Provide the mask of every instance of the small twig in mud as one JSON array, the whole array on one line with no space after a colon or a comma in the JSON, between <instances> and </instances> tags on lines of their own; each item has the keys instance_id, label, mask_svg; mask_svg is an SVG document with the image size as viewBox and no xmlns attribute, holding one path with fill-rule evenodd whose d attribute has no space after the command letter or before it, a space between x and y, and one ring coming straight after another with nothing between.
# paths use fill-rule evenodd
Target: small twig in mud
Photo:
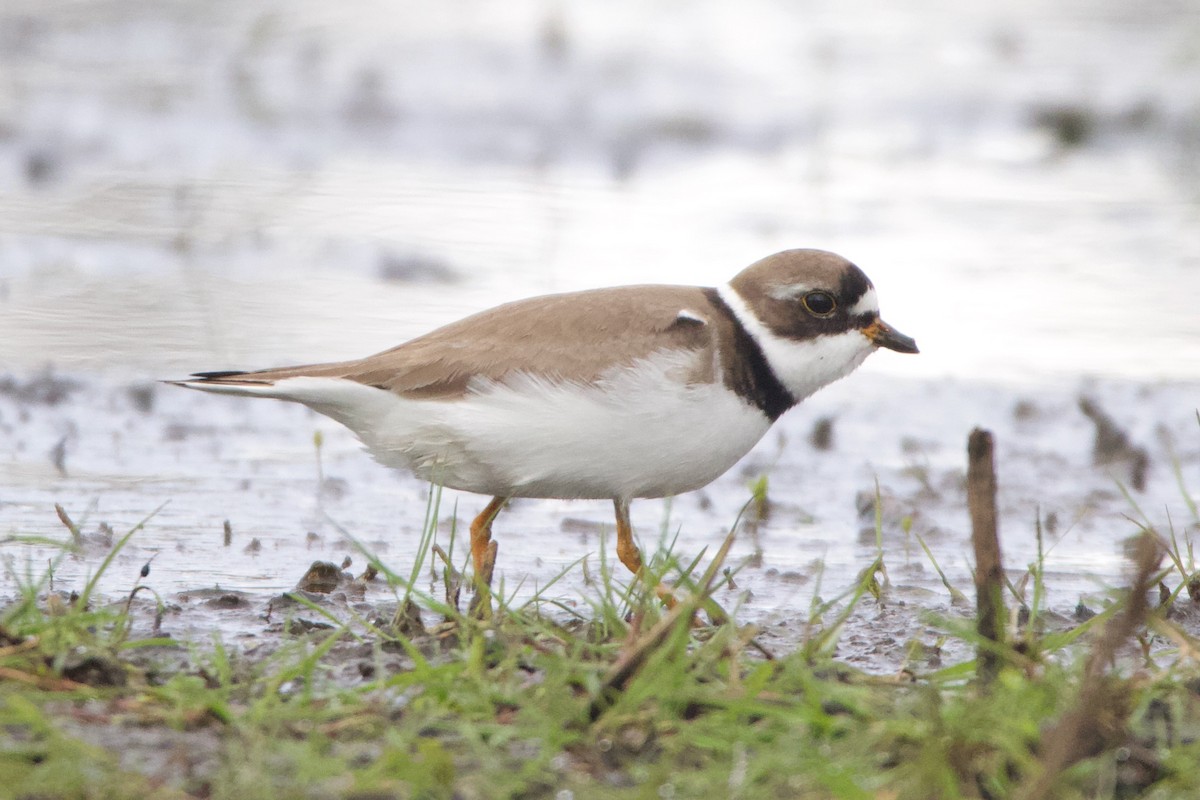
<instances>
[{"instance_id":1,"label":"small twig in mud","mask_svg":"<svg viewBox=\"0 0 1200 800\"><path fill-rule=\"evenodd\" d=\"M435 543L432 547L432 552L442 560L444 565L443 578L446 602L449 607L458 610L461 591L463 583L463 575L455 569L448 554L441 546Z\"/></svg>"},{"instance_id":2,"label":"small twig in mud","mask_svg":"<svg viewBox=\"0 0 1200 800\"><path fill-rule=\"evenodd\" d=\"M1080 398L1079 405L1081 412L1090 419L1095 427L1095 437L1093 445L1093 463L1098 466L1123 463L1127 465L1129 472L1129 482L1137 492L1145 491L1146 478L1150 463L1149 456L1145 449L1132 443L1127 433L1095 402L1087 398Z\"/></svg>"},{"instance_id":3,"label":"small twig in mud","mask_svg":"<svg viewBox=\"0 0 1200 800\"><path fill-rule=\"evenodd\" d=\"M70 532L72 536L73 544L77 547L81 546L83 541L81 532L78 526L75 524L61 504L55 504L55 509L60 520Z\"/></svg>"},{"instance_id":4,"label":"small twig in mud","mask_svg":"<svg viewBox=\"0 0 1200 800\"><path fill-rule=\"evenodd\" d=\"M68 436L63 436L54 446L49 452L50 459L62 478L68 477L68 472L66 467L66 463Z\"/></svg>"},{"instance_id":5,"label":"small twig in mud","mask_svg":"<svg viewBox=\"0 0 1200 800\"><path fill-rule=\"evenodd\" d=\"M983 682L991 682L1001 667L999 647L1004 643L1005 610L1003 600L1004 573L998 535L996 500L996 483L993 436L990 432L977 428L968 437L968 454L967 495L976 565L975 576L977 615L977 632L988 644L981 646L977 655L978 675Z\"/></svg>"},{"instance_id":6,"label":"small twig in mud","mask_svg":"<svg viewBox=\"0 0 1200 800\"><path fill-rule=\"evenodd\" d=\"M1137 540L1134 558L1136 568L1134 580L1123 610L1106 624L1100 637L1093 646L1086 663L1084 678L1075 706L1041 736L1044 746L1040 760L1041 771L1037 778L1016 796L1022 800L1041 800L1055 796L1055 782L1062 772L1081 760L1097 754L1126 740L1128 735L1126 728L1134 697L1127 682L1114 678L1108 672L1120 647L1133 638L1146 622L1150 611L1147 598L1163 556L1163 547L1157 536L1145 531Z\"/></svg>"},{"instance_id":7,"label":"small twig in mud","mask_svg":"<svg viewBox=\"0 0 1200 800\"><path fill-rule=\"evenodd\" d=\"M142 591L149 591L156 599L156 608L152 631L156 635L160 634L165 607L160 596L150 587L139 583L133 587L126 600L124 610L125 626L122 638L127 637L132 629L133 621L131 614L131 606L137 594Z\"/></svg>"},{"instance_id":8,"label":"small twig in mud","mask_svg":"<svg viewBox=\"0 0 1200 800\"><path fill-rule=\"evenodd\" d=\"M35 675L14 668L0 667L0 681L14 681L33 686L44 691L76 692L89 689L89 685L65 678Z\"/></svg>"}]
</instances>

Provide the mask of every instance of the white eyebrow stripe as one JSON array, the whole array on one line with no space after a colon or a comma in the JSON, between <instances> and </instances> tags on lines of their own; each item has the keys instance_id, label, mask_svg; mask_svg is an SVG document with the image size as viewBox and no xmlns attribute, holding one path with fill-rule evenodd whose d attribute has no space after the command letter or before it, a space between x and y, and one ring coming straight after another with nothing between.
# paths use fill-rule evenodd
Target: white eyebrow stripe
<instances>
[{"instance_id":1,"label":"white eyebrow stripe","mask_svg":"<svg viewBox=\"0 0 1200 800\"><path fill-rule=\"evenodd\" d=\"M877 314L879 310L878 299L875 289L871 286L849 310L850 316L856 316L864 314L873 313Z\"/></svg>"},{"instance_id":2,"label":"white eyebrow stripe","mask_svg":"<svg viewBox=\"0 0 1200 800\"><path fill-rule=\"evenodd\" d=\"M767 292L768 296L778 300L787 301L803 295L812 290L812 287L806 284L788 284L786 285L773 287Z\"/></svg>"}]
</instances>

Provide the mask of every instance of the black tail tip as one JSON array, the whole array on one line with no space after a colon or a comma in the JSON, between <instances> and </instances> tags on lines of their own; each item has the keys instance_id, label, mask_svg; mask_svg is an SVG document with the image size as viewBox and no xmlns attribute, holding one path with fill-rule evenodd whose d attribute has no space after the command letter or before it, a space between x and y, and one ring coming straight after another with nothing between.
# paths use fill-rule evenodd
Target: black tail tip
<instances>
[{"instance_id":1,"label":"black tail tip","mask_svg":"<svg viewBox=\"0 0 1200 800\"><path fill-rule=\"evenodd\" d=\"M192 373L190 377L205 380L218 380L245 374L243 371L228 370L226 371L216 371Z\"/></svg>"}]
</instances>

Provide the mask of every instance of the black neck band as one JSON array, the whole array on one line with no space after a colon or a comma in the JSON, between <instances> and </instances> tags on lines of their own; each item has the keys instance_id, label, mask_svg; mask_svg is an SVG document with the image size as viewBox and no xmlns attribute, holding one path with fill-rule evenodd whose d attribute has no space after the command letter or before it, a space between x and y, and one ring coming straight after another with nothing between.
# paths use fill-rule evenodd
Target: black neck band
<instances>
[{"instance_id":1,"label":"black neck band","mask_svg":"<svg viewBox=\"0 0 1200 800\"><path fill-rule=\"evenodd\" d=\"M712 305L732 323L734 334L734 353L728 354L723 365L727 386L741 397L761 410L773 422L786 411L796 404L796 400L774 373L760 346L742 324L734 312L715 289L705 289L705 295Z\"/></svg>"}]
</instances>

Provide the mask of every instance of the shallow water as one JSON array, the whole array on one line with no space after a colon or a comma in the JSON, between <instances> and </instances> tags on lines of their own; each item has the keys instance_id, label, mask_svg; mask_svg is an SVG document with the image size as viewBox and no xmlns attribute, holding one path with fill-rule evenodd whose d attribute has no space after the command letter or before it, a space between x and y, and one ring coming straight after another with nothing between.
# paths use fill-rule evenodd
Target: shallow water
<instances>
[{"instance_id":1,"label":"shallow water","mask_svg":"<svg viewBox=\"0 0 1200 800\"><path fill-rule=\"evenodd\" d=\"M924 613L958 614L915 536L923 537L954 587L971 594L970 546L964 494L965 432L978 423L996 432L1003 548L1014 583L1038 555L1037 524L1043 524L1048 608L1068 618L1082 599L1093 610L1102 607L1106 588L1121 585L1125 564L1120 543L1144 523L1193 541L1200 531L1172 469L1178 463L1193 503L1200 480L1200 428L1194 415L1195 386L1104 382L1063 390L1020 391L974 383L943 383L863 375L832 387L786 416L743 463L702 491L672 500L635 502L632 516L643 545L653 551L661 536L678 537L676 551L684 560L715 549L750 495L750 484L764 473L769 479L770 516L740 534L729 561L742 570L718 599L739 610L739 620L767 625L765 642L794 647L814 597L829 599L848 587L877 553L873 499L877 480L883 500L882 545L891 588L883 604L866 603L846 633L863 639L846 657L876 669L902 661L909 638L934 638L919 626ZM205 635L215 626L234 636L259 630L272 599L292 588L312 561L353 559L358 573L366 559L346 531L400 575L410 571L428 504L428 486L373 464L343 428L298 406L197 395L165 386L134 396L126 388L85 383L54 406L0 395L0 427L10 445L0 456L0 529L16 534L65 538L52 506L60 502L90 538L106 523L119 536L165 502L98 584L102 595L117 598L131 589L143 564L151 562L149 585L170 603L207 612L169 615L165 626L176 635ZM520 601L584 557L588 567L574 567L550 593L588 614L586 575L595 575L602 556L626 579L612 552L610 504L597 501L517 501L497 519L498 581ZM1144 490L1124 497L1117 484L1132 482L1128 464L1092 465L1093 426L1076 408L1077 391L1101 403L1150 455ZM55 588L78 589L107 551L96 543L56 564ZM484 500L448 491L442 499L439 543L450 546L449 520L458 512L460 531ZM10 569L40 577L51 554L45 547L5 545ZM242 612L217 614L203 603L226 592L247 593ZM833 418L833 448L818 451L808 437L821 418ZM312 433L323 433L320 484ZM365 599L384 603L394 596L379 585ZM421 589L440 597L439 582L426 574ZM47 450L62 440L61 474ZM16 590L11 571L0 583L0 594ZM465 550L459 542L454 561L465 565ZM231 545L223 544L226 519L233 533Z\"/></svg>"},{"instance_id":2,"label":"shallow water","mask_svg":"<svg viewBox=\"0 0 1200 800\"><path fill-rule=\"evenodd\" d=\"M1017 2L988 10L945 3L698 3L553 3L349 3L51 3L14 0L0 10L0 369L18 380L0 402L0 534L62 534L52 504L121 532L167 500L102 585L118 595L152 554L152 583L165 596L216 584L264 599L291 587L310 561L356 555L336 527L347 528L395 568L406 572L426 508L427 487L377 468L334 423L286 405L201 397L163 387L135 397L127 388L199 370L359 357L498 301L544 292L630 282L718 283L755 258L791 245L833 248L860 263L877 283L886 317L923 346L916 359L885 353L788 416L744 463L702 493L633 508L644 542L678 529L683 556L714 546L748 497L748 481L767 472L775 511L757 533L764 563L739 576L744 618L792 628L814 594L836 594L874 557L873 515L860 516L855 497L879 484L890 508L884 540L896 603L861 615L867 633L900 605L946 611L946 593L900 520L910 517L958 588L970 586L961 480L967 431L982 424L998 433L1005 543L1014 569L1033 559L1035 516L1055 514L1052 603L1067 613L1083 593L1119 581L1131 507L1106 469L1091 466L1092 426L1074 405L1078 394L1094 395L1152 460L1145 493L1134 497L1156 525L1192 523L1183 495L1196 492L1200 353L1200 159L1200 14L1189 4ZM497 524L505 583L527 594L585 553L596 559L607 503L517 502ZM18 396L47 362L84 386L56 406ZM98 549L59 564L56 583L73 587L100 563ZM821 453L804 442L821 416L835 417L836 449ZM324 468L335 489L319 495L312 431L325 432ZM39 574L45 552L5 546L5 554ZM441 511L469 518L482 501L447 495ZM914 615L892 620L901 646ZM1173 452L1183 466L1183 490L1170 472ZM230 519L235 543L222 545L223 520ZM755 552L747 535L734 559Z\"/></svg>"}]
</instances>

